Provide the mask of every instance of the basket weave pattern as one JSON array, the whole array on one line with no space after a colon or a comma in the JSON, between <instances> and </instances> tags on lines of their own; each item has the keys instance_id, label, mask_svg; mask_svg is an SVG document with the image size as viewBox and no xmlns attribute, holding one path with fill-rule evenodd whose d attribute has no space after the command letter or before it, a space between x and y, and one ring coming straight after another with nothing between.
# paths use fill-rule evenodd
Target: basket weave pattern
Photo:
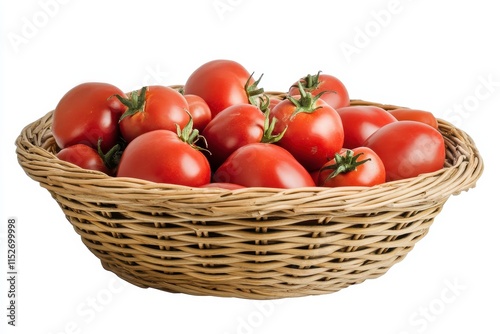
<instances>
[{"instance_id":1,"label":"basket weave pattern","mask_svg":"<svg viewBox=\"0 0 500 334\"><path fill-rule=\"evenodd\" d=\"M438 120L447 148L446 166L442 170L409 179L385 183L376 187L316 188L289 189L249 188L231 191L211 188L202 189L155 183L129 178L113 178L98 172L84 170L55 157L56 145L51 133L52 111L24 128L16 141L18 161L27 174L50 192L88 249L100 259L103 266L134 285L190 294L257 299L269 299L330 293L384 274L393 265L401 260L427 232L449 196L473 188L483 169L483 162L472 140L467 134L444 121ZM396 106L353 100L352 105L376 105L390 110Z\"/></svg>"}]
</instances>

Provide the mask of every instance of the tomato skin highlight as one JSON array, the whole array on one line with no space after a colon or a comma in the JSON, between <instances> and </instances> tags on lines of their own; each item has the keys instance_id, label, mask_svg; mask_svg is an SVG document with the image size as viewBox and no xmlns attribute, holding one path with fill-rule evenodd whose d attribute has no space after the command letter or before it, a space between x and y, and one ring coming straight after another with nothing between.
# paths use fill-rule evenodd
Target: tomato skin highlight
<instances>
[{"instance_id":1,"label":"tomato skin highlight","mask_svg":"<svg viewBox=\"0 0 500 334\"><path fill-rule=\"evenodd\" d=\"M76 145L69 146L59 151L55 156L60 159L74 164L84 169L99 171L109 175L113 174L106 166L102 158L101 158L96 150L89 146L84 144L74 144Z\"/></svg>"},{"instance_id":2,"label":"tomato skin highlight","mask_svg":"<svg viewBox=\"0 0 500 334\"><path fill-rule=\"evenodd\" d=\"M162 129L176 132L176 123L182 128L189 122L188 103L182 94L172 88L159 85L154 85L145 87L146 91L145 101L143 106L143 110L139 111L132 115L122 118L119 123L121 133L124 139L129 142L140 135L150 131Z\"/></svg>"},{"instance_id":3,"label":"tomato skin highlight","mask_svg":"<svg viewBox=\"0 0 500 334\"><path fill-rule=\"evenodd\" d=\"M344 138L344 148L353 149L362 146L368 137L383 126L390 123L398 121L397 119L387 111L382 108L375 106L350 106L342 108L336 109L342 121L345 135Z\"/></svg>"},{"instance_id":4,"label":"tomato skin highlight","mask_svg":"<svg viewBox=\"0 0 500 334\"><path fill-rule=\"evenodd\" d=\"M204 154L179 139L177 134L168 130L155 130L142 134L131 141L125 149L121 158L117 173L117 177L131 177L161 183L166 183L197 187L206 184L210 182L211 174L210 166Z\"/></svg>"},{"instance_id":5,"label":"tomato skin highlight","mask_svg":"<svg viewBox=\"0 0 500 334\"><path fill-rule=\"evenodd\" d=\"M336 110L321 99L317 100L314 107L320 107L312 112L302 112L295 114L296 106L290 101L287 98L275 106L270 113L270 119L276 118L277 120L273 133L278 134L286 130L283 137L276 144L288 150L307 170L312 171L319 169L343 147L344 135L344 131L341 119ZM299 95L292 98L300 99Z\"/></svg>"},{"instance_id":6,"label":"tomato skin highlight","mask_svg":"<svg viewBox=\"0 0 500 334\"><path fill-rule=\"evenodd\" d=\"M303 187L314 187L315 183L311 176L303 166L286 150L274 144L264 143L252 143L244 146L238 149L230 155L227 159L215 172L213 178L213 182L233 183L248 187L294 188Z\"/></svg>"},{"instance_id":7,"label":"tomato skin highlight","mask_svg":"<svg viewBox=\"0 0 500 334\"><path fill-rule=\"evenodd\" d=\"M87 82L78 85L69 90L59 101L53 113L53 120L51 128L56 143L59 148L63 148L77 144L84 144L97 149L99 139L102 139L101 146L102 150L106 152L114 146L119 140L119 130L118 121L125 109L114 95L126 96L123 92L115 86L107 83L93 82Z\"/></svg>"},{"instance_id":8,"label":"tomato skin highlight","mask_svg":"<svg viewBox=\"0 0 500 334\"><path fill-rule=\"evenodd\" d=\"M398 121L384 126L371 135L366 141L364 145L372 149L380 157L384 164L386 171L386 181L398 180L417 176L423 173L427 173L437 171L444 167L446 153L444 139L439 131L428 125L420 122L412 121Z\"/></svg>"},{"instance_id":9,"label":"tomato skin highlight","mask_svg":"<svg viewBox=\"0 0 500 334\"><path fill-rule=\"evenodd\" d=\"M354 186L364 186L369 187L384 183L386 179L386 174L384 165L382 161L374 151L367 147L358 147L351 150L353 156L361 154L357 160L359 162L365 160L365 162L357 166L354 170L340 173L333 177L329 177L335 170L329 169L331 165L333 168L336 164L335 158L326 163L320 170L317 176L317 182L318 186L331 187ZM349 150L342 150L339 154L345 157L348 151Z\"/></svg>"},{"instance_id":10,"label":"tomato skin highlight","mask_svg":"<svg viewBox=\"0 0 500 334\"><path fill-rule=\"evenodd\" d=\"M244 103L249 103L248 97L245 86L251 75L241 64L231 60L217 59L203 64L191 73L184 86L184 94L191 94L199 96L206 102L210 109L213 117L223 110L232 105ZM250 83L255 82L251 78Z\"/></svg>"}]
</instances>

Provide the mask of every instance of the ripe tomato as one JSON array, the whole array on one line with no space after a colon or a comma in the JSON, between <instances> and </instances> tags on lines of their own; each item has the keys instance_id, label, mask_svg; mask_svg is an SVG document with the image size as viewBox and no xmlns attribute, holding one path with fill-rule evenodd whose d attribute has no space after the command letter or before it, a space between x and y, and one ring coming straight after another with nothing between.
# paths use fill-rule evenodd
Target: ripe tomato
<instances>
[{"instance_id":1,"label":"ripe tomato","mask_svg":"<svg viewBox=\"0 0 500 334\"><path fill-rule=\"evenodd\" d=\"M382 160L386 170L386 180L389 181L403 179L417 176L423 173L433 172L443 168L445 160L445 146L443 137L440 132L428 125L420 122L412 121L399 121L385 125L378 130L367 139L364 145L372 149Z\"/></svg>"},{"instance_id":2,"label":"ripe tomato","mask_svg":"<svg viewBox=\"0 0 500 334\"><path fill-rule=\"evenodd\" d=\"M368 137L384 125L397 121L397 119L384 109L376 106L349 106L342 108L338 108L337 111L341 118L345 134L344 141L344 147L351 149L362 146Z\"/></svg>"},{"instance_id":3,"label":"ripe tomato","mask_svg":"<svg viewBox=\"0 0 500 334\"><path fill-rule=\"evenodd\" d=\"M234 190L246 188L242 186L237 184L220 182L220 183L213 182L202 186L199 188L216 188L230 190Z\"/></svg>"},{"instance_id":4,"label":"ripe tomato","mask_svg":"<svg viewBox=\"0 0 500 334\"><path fill-rule=\"evenodd\" d=\"M317 182L318 186L332 187L347 186L372 186L384 183L386 178L385 168L382 161L374 151L366 147L359 147L352 150L348 149L336 154L334 158L328 162L320 169Z\"/></svg>"},{"instance_id":5,"label":"ripe tomato","mask_svg":"<svg viewBox=\"0 0 500 334\"><path fill-rule=\"evenodd\" d=\"M282 101L283 100L275 97L271 97L269 100L269 110L272 110L276 105Z\"/></svg>"},{"instance_id":6,"label":"ripe tomato","mask_svg":"<svg viewBox=\"0 0 500 334\"><path fill-rule=\"evenodd\" d=\"M309 74L299 80L302 84L305 90L315 96L320 93L325 92L321 95L321 99L334 108L338 108L345 107L350 105L350 100L348 92L344 84L336 77L326 74L321 74L321 71L314 75ZM290 87L288 94L292 96L299 95L298 81Z\"/></svg>"},{"instance_id":7,"label":"ripe tomato","mask_svg":"<svg viewBox=\"0 0 500 334\"><path fill-rule=\"evenodd\" d=\"M318 97L312 97L311 93L302 92L301 96L290 97L277 104L270 113L270 119L274 118L278 119L274 128L274 133L281 133L285 131L284 136L276 143L290 152L307 170L311 171L316 170L323 166L332 156L342 148L344 137L344 132L341 119L335 109Z\"/></svg>"},{"instance_id":8,"label":"ripe tomato","mask_svg":"<svg viewBox=\"0 0 500 334\"><path fill-rule=\"evenodd\" d=\"M176 131L176 124L182 127L186 126L190 118L187 112L189 107L187 102L183 95L172 88L158 85L146 86L140 90L131 92L128 98L119 97L119 99L127 109L120 119L119 123L121 132L124 139L129 142L140 135L153 130L163 129L172 131Z\"/></svg>"},{"instance_id":9,"label":"ripe tomato","mask_svg":"<svg viewBox=\"0 0 500 334\"><path fill-rule=\"evenodd\" d=\"M259 107L251 104L238 104L229 107L220 112L211 120L202 133L202 135L205 139L210 153L207 157L213 169L217 169L235 150L243 146L251 143L266 142L274 142L280 138L280 136L271 136L267 117Z\"/></svg>"},{"instance_id":10,"label":"ripe tomato","mask_svg":"<svg viewBox=\"0 0 500 334\"><path fill-rule=\"evenodd\" d=\"M189 94L184 96L188 104L188 108L192 118L193 118L194 128L199 130L201 133L206 126L212 118L211 111L207 103L200 97L196 95Z\"/></svg>"},{"instance_id":11,"label":"ripe tomato","mask_svg":"<svg viewBox=\"0 0 500 334\"><path fill-rule=\"evenodd\" d=\"M250 103L250 99L254 96L264 91L255 86L259 83L254 81L249 72L240 64L231 60L220 59L208 62L202 65L191 74L184 85L184 93L197 95L204 99L210 108L213 117L226 108L232 105L246 103Z\"/></svg>"},{"instance_id":12,"label":"ripe tomato","mask_svg":"<svg viewBox=\"0 0 500 334\"><path fill-rule=\"evenodd\" d=\"M119 132L118 121L125 109L124 107L115 96L124 96L124 93L118 88L113 85L105 83L90 82L80 84L74 87L67 92L58 103L53 114L52 132L55 140L59 148L63 148L81 143L97 149L97 144L100 138L102 140L101 147L105 152L109 150L119 141Z\"/></svg>"},{"instance_id":13,"label":"ripe tomato","mask_svg":"<svg viewBox=\"0 0 500 334\"><path fill-rule=\"evenodd\" d=\"M397 109L389 110L389 114L390 112L398 121L405 120L411 120L421 122L429 125L438 130L438 123L436 117L432 113L427 111L414 109L399 108Z\"/></svg>"},{"instance_id":14,"label":"ripe tomato","mask_svg":"<svg viewBox=\"0 0 500 334\"><path fill-rule=\"evenodd\" d=\"M117 172L117 177L132 177L162 183L166 183L197 187L204 185L210 182L211 172L208 161L202 152L196 149L177 134L169 130L164 130L160 129L147 132L137 137L128 144L123 153Z\"/></svg>"},{"instance_id":15,"label":"ripe tomato","mask_svg":"<svg viewBox=\"0 0 500 334\"><path fill-rule=\"evenodd\" d=\"M226 161L217 169L213 177L214 182L234 183L247 187L297 188L300 187L313 187L315 184L311 176L297 160L286 150L274 144L264 143L252 143L244 146L238 149L230 155Z\"/></svg>"},{"instance_id":16,"label":"ripe tomato","mask_svg":"<svg viewBox=\"0 0 500 334\"><path fill-rule=\"evenodd\" d=\"M99 171L111 175L111 171L106 165L102 158L96 150L89 146L84 144L76 144L62 149L55 155L60 159L74 164L84 169Z\"/></svg>"}]
</instances>

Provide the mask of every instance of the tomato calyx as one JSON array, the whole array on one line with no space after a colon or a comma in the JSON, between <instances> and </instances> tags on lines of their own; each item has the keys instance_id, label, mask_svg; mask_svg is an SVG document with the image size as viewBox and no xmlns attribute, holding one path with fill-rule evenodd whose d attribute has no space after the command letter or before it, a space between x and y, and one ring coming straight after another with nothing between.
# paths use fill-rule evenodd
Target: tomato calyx
<instances>
[{"instance_id":1,"label":"tomato calyx","mask_svg":"<svg viewBox=\"0 0 500 334\"><path fill-rule=\"evenodd\" d=\"M261 140L262 143L276 143L282 139L288 127L287 127L280 133L273 135L273 134L277 120L275 116L271 121L270 118L270 99L266 94L260 97L260 103L259 107L265 116L264 123L264 131L263 136Z\"/></svg>"},{"instance_id":2,"label":"tomato calyx","mask_svg":"<svg viewBox=\"0 0 500 334\"><path fill-rule=\"evenodd\" d=\"M359 161L358 160L359 157L365 153L360 153L354 156L352 150L346 150L345 157L337 152L334 157L335 164L328 165L322 168L321 167L321 171L326 170L332 170L332 171L325 180L331 179L342 173L348 173L356 170L358 166L359 166L371 160L371 158Z\"/></svg>"},{"instance_id":3,"label":"tomato calyx","mask_svg":"<svg viewBox=\"0 0 500 334\"><path fill-rule=\"evenodd\" d=\"M208 146L207 142L204 136L200 135L199 130L194 128L194 124L193 119L190 113L186 110L189 116L189 120L185 127L181 129L181 127L177 124L175 124L176 128L176 133L180 140L189 145L194 149L207 152L208 154L212 153L207 149L195 144L200 140L202 140L205 147L209 147Z\"/></svg>"},{"instance_id":4,"label":"tomato calyx","mask_svg":"<svg viewBox=\"0 0 500 334\"><path fill-rule=\"evenodd\" d=\"M299 82L303 83L303 86L306 91L310 91L314 90L318 88L322 81L320 81L320 77L321 69L317 74L313 75L309 74L302 78ZM294 87L298 88L298 84L296 85L292 85L292 87Z\"/></svg>"},{"instance_id":5,"label":"tomato calyx","mask_svg":"<svg viewBox=\"0 0 500 334\"><path fill-rule=\"evenodd\" d=\"M295 105L296 109L293 113L291 117L293 117L300 113L311 113L323 107L321 106L316 106L316 102L321 98L319 97L328 91L321 92L315 95L313 95L309 92L305 90L301 82L299 80L298 84L298 88L301 96L297 99L292 96L287 96L287 98L291 103Z\"/></svg>"},{"instance_id":6,"label":"tomato calyx","mask_svg":"<svg viewBox=\"0 0 500 334\"><path fill-rule=\"evenodd\" d=\"M124 144L120 143L115 144L108 152L104 153L102 150L101 144L102 142L102 138L98 138L97 148L97 152L103 161L105 166L110 170L114 170L118 165L122 156L124 148Z\"/></svg>"},{"instance_id":7,"label":"tomato calyx","mask_svg":"<svg viewBox=\"0 0 500 334\"><path fill-rule=\"evenodd\" d=\"M145 86L138 90L134 91L129 94L129 98L125 98L119 95L115 95L120 102L128 108L122 115L119 120L119 122L125 118L133 115L139 112L144 112L146 102L146 98L147 86Z\"/></svg>"},{"instance_id":8,"label":"tomato calyx","mask_svg":"<svg viewBox=\"0 0 500 334\"><path fill-rule=\"evenodd\" d=\"M252 73L246 82L244 87L248 98L249 103L255 105L255 106L259 106L260 98L261 94L265 93L263 88L259 88L258 86L263 76L263 74L255 81L251 84L253 77L254 73Z\"/></svg>"}]
</instances>

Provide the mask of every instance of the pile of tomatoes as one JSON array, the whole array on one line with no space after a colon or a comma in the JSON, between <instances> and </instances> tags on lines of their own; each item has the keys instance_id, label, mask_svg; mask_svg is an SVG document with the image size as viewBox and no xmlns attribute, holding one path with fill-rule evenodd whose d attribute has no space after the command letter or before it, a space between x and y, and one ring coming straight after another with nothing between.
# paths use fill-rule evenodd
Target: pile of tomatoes
<instances>
[{"instance_id":1,"label":"pile of tomatoes","mask_svg":"<svg viewBox=\"0 0 500 334\"><path fill-rule=\"evenodd\" d=\"M81 84L68 91L60 100L53 113L52 133L58 146L57 157L86 169L98 170L111 176L136 178L156 182L198 187L219 187L233 189L248 187L294 188L303 187L373 186L389 181L413 177L443 168L445 160L445 145L436 120L430 112L404 108L388 111L379 107L352 105L345 85L336 76L320 73L307 75L290 84L286 97L269 96L259 86L262 76L256 80L243 65L231 60L215 60L203 64L192 73L180 89L158 85L147 86L127 94L112 84L91 82Z\"/></svg>"}]
</instances>

